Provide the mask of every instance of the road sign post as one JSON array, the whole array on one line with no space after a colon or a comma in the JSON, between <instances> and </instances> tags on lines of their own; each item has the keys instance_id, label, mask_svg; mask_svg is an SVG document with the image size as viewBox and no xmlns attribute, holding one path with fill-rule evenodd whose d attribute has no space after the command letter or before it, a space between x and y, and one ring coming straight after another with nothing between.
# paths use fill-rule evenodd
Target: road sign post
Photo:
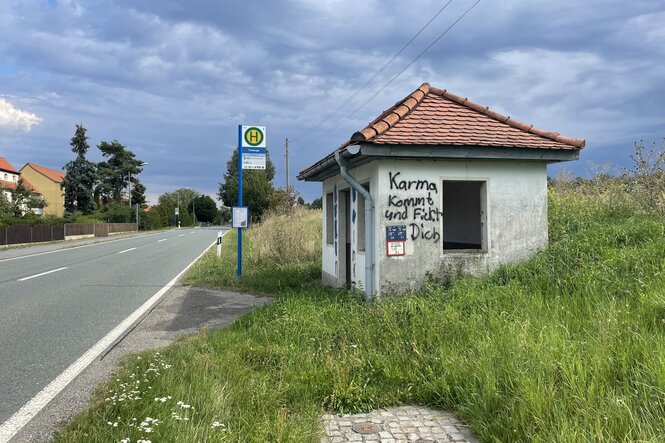
<instances>
[{"instance_id":1,"label":"road sign post","mask_svg":"<svg viewBox=\"0 0 665 443\"><path fill-rule=\"evenodd\" d=\"M243 169L242 154L242 146L243 128L241 124L238 127L238 195L238 205L242 207L242 185L243 177L242 173ZM238 240L237 263L237 276L239 279L242 275L242 228L238 228Z\"/></svg>"},{"instance_id":2,"label":"road sign post","mask_svg":"<svg viewBox=\"0 0 665 443\"><path fill-rule=\"evenodd\" d=\"M248 126L238 125L238 208L243 208L242 193L243 169L266 169L266 128L263 126ZM245 225L238 225L238 252L237 275L239 279L242 275L242 231L249 219L248 210L247 211Z\"/></svg>"},{"instance_id":3,"label":"road sign post","mask_svg":"<svg viewBox=\"0 0 665 443\"><path fill-rule=\"evenodd\" d=\"M248 126L238 125L238 207L243 207L242 196L243 169L266 169L266 128L263 126ZM249 215L247 210L245 225L238 225L238 250L237 275L239 279L242 275L242 232L249 219Z\"/></svg>"}]
</instances>

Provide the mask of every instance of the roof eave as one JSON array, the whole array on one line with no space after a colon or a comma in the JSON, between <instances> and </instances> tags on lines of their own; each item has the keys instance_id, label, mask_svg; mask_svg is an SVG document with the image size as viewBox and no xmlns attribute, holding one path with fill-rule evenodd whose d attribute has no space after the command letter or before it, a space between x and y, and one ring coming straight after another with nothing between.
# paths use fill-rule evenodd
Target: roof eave
<instances>
[{"instance_id":1,"label":"roof eave","mask_svg":"<svg viewBox=\"0 0 665 443\"><path fill-rule=\"evenodd\" d=\"M488 160L536 161L550 163L579 160L580 148L561 149L524 148L508 147L473 146L437 145L382 145L366 143L362 143L358 154L352 155L346 150L340 151L348 159L350 169L373 160L384 158L426 160L437 159L448 160L463 159ZM302 171L297 178L302 181L321 181L337 174L339 170L333 153L311 167Z\"/></svg>"}]
</instances>

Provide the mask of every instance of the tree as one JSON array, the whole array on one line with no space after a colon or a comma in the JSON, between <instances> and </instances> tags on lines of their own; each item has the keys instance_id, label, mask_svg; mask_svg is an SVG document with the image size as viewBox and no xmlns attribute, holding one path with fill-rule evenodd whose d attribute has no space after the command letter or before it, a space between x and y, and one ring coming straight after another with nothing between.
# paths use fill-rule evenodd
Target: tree
<instances>
[{"instance_id":1,"label":"tree","mask_svg":"<svg viewBox=\"0 0 665 443\"><path fill-rule=\"evenodd\" d=\"M95 193L101 203L106 204L110 202L122 202L125 190L128 186L131 174L133 180L143 169L143 161L137 159L134 153L116 140L111 142L103 141L97 146L103 156L109 160L98 163L98 174L99 184Z\"/></svg>"},{"instance_id":2,"label":"tree","mask_svg":"<svg viewBox=\"0 0 665 443\"><path fill-rule=\"evenodd\" d=\"M313 209L321 209L322 207L322 197L316 197L309 205L309 207Z\"/></svg>"},{"instance_id":3,"label":"tree","mask_svg":"<svg viewBox=\"0 0 665 443\"><path fill-rule=\"evenodd\" d=\"M0 217L5 216L11 215L12 211L11 203L9 201L5 195L4 190L5 189L0 186Z\"/></svg>"},{"instance_id":4,"label":"tree","mask_svg":"<svg viewBox=\"0 0 665 443\"><path fill-rule=\"evenodd\" d=\"M131 196L132 196L131 200L133 205L137 204L141 207L144 207L146 203L146 199L145 195L146 187L140 182L138 178L132 177L132 187Z\"/></svg>"},{"instance_id":5,"label":"tree","mask_svg":"<svg viewBox=\"0 0 665 443\"><path fill-rule=\"evenodd\" d=\"M280 188L274 191L268 198L268 207L270 211L272 211L283 214L287 214L292 213L295 206L296 206L297 202L300 197L298 192L293 187L289 186L288 188Z\"/></svg>"},{"instance_id":6,"label":"tree","mask_svg":"<svg viewBox=\"0 0 665 443\"><path fill-rule=\"evenodd\" d=\"M10 211L14 217L21 217L27 212L32 212L32 210L38 208L42 209L47 205L42 196L34 195L32 191L26 187L23 178L19 178L15 189L10 191L11 196Z\"/></svg>"},{"instance_id":7,"label":"tree","mask_svg":"<svg viewBox=\"0 0 665 443\"><path fill-rule=\"evenodd\" d=\"M192 215L186 209L191 201L195 198L200 195L198 192L188 188L181 188L171 193L164 193L159 196L157 205L152 207L151 212L155 211L161 215L159 217L163 226L174 226L174 221L175 207L179 207L179 220L182 226L190 226L193 222Z\"/></svg>"},{"instance_id":8,"label":"tree","mask_svg":"<svg viewBox=\"0 0 665 443\"><path fill-rule=\"evenodd\" d=\"M89 145L87 142L86 128L81 125L76 125L76 129L75 134L70 143L72 150L76 155L75 159L69 162L64 166L65 176L61 184L61 188L64 192L64 208L66 213L71 214L77 212L88 214L95 210L95 203L93 197L93 189L96 182L96 165L85 158Z\"/></svg>"},{"instance_id":9,"label":"tree","mask_svg":"<svg viewBox=\"0 0 665 443\"><path fill-rule=\"evenodd\" d=\"M260 218L264 212L268 207L268 197L274 192L273 183L275 172L275 168L266 149L266 170L243 170L243 205L249 207L251 217L255 220ZM222 201L224 206L238 206L238 151L234 150L231 158L227 163L227 170L219 187L218 198Z\"/></svg>"},{"instance_id":10,"label":"tree","mask_svg":"<svg viewBox=\"0 0 665 443\"><path fill-rule=\"evenodd\" d=\"M218 211L215 201L209 195L199 195L190 202L187 207L190 214L195 214L195 219L199 222L210 223L214 221Z\"/></svg>"}]
</instances>

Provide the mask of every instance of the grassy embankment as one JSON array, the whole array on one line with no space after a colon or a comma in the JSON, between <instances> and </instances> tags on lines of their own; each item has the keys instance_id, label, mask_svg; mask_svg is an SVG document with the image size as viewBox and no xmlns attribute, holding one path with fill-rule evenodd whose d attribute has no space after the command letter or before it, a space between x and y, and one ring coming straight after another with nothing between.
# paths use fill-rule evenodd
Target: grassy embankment
<instances>
[{"instance_id":1,"label":"grassy embankment","mask_svg":"<svg viewBox=\"0 0 665 443\"><path fill-rule=\"evenodd\" d=\"M318 441L318 417L323 410L346 412L407 403L414 403L455 410L484 441L659 441L665 436L665 227L662 217L634 204L628 191L589 184L569 189L564 187L550 194L550 248L526 263L502 268L488 277L459 279L446 287L429 286L418 294L366 304L353 295L300 282L312 278L319 263L315 248L300 264L291 263L280 253L256 266L247 265L247 279L237 286L233 281L233 238L227 237L221 267L210 255L188 275L189 282L279 293L275 303L245 316L228 329L203 332L167 349L130 358L115 380L100 388L91 407L66 428L56 441L119 441L123 438L181 442L204 441ZM299 216L291 227L301 233L307 221ZM249 243L258 246L259 226Z\"/></svg>"}]
</instances>

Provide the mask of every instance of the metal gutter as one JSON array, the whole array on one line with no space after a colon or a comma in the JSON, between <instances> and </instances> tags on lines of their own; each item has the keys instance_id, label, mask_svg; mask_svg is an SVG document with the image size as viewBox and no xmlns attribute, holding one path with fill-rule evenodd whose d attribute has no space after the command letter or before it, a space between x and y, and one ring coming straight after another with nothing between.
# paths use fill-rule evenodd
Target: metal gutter
<instances>
[{"instance_id":1,"label":"metal gutter","mask_svg":"<svg viewBox=\"0 0 665 443\"><path fill-rule=\"evenodd\" d=\"M365 280L364 288L365 290L365 300L368 301L373 297L374 291L374 272L373 227L373 216L374 204L373 199L370 193L348 173L348 160L342 157L339 150L335 152L334 157L339 166L340 173L346 182L350 184L352 188L362 195L365 200ZM360 152L360 146L352 146L343 151L351 155Z\"/></svg>"}]
</instances>

